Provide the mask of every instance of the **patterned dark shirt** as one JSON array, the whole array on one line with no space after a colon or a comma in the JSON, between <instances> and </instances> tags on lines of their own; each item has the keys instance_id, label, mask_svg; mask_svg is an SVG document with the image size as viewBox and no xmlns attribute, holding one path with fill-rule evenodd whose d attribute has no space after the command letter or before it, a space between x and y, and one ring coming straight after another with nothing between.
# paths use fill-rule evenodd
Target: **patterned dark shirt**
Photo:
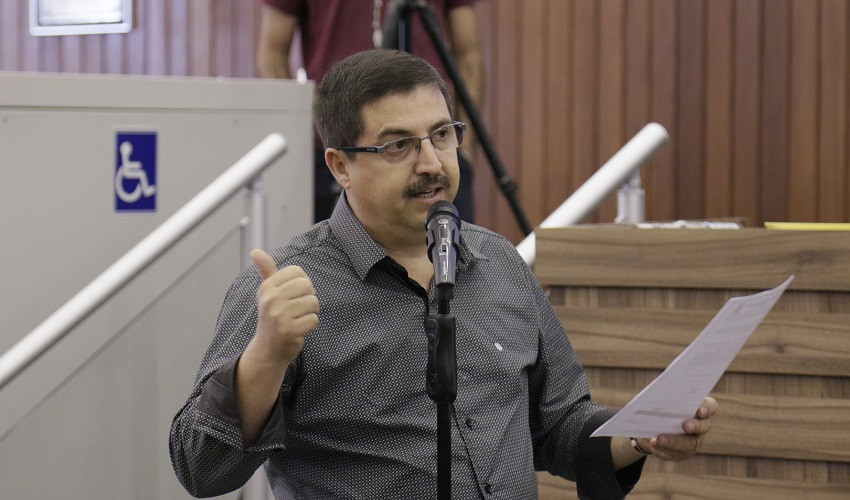
<instances>
[{"instance_id":1,"label":"patterned dark shirt","mask_svg":"<svg viewBox=\"0 0 850 500\"><path fill-rule=\"evenodd\" d=\"M276 499L423 499L437 497L437 406L426 394L425 380L427 347L423 320L437 309L434 285L424 291L366 232L342 196L331 218L269 252L279 266L300 265L313 281L320 304L319 326L306 336L303 350L288 368L277 403L258 442L243 449L239 416L234 397L235 363L254 333L257 319L256 294L261 278L251 265L233 281L221 311L214 340L204 358L191 396L173 420L169 448L178 479L194 495L213 496L237 489L264 463ZM582 497L622 498L639 478L643 460L614 474L608 439L587 436L614 412L590 401L587 380L561 325L538 282L507 240L481 227L463 223L451 313L456 317L458 389L452 412L452 496L457 499L532 499L538 497L535 470L545 470L577 482Z\"/></svg>"}]
</instances>

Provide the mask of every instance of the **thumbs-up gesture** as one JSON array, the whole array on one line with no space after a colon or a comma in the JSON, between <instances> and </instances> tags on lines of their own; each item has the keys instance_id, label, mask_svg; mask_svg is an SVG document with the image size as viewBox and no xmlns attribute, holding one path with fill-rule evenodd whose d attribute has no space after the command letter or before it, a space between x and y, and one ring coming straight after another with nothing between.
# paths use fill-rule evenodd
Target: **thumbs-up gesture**
<instances>
[{"instance_id":1,"label":"thumbs-up gesture","mask_svg":"<svg viewBox=\"0 0 850 500\"><path fill-rule=\"evenodd\" d=\"M250 257L258 269L262 280L257 293L258 319L255 340L262 343L268 356L274 357L285 366L295 359L303 346L305 335L317 327L319 305L312 282L303 269L297 266L289 266L278 270L274 260L264 251L256 249L251 252Z\"/></svg>"}]
</instances>

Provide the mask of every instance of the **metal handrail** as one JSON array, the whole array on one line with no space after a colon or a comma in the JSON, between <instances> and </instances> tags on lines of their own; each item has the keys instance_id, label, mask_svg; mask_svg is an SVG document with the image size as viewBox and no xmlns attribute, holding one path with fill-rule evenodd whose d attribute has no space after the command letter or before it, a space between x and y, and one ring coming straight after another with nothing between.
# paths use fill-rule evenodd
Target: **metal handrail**
<instances>
[{"instance_id":1,"label":"metal handrail","mask_svg":"<svg viewBox=\"0 0 850 500\"><path fill-rule=\"evenodd\" d=\"M650 123L645 126L549 216L537 227L542 228L553 228L569 226L580 222L619 186L623 185L632 174L662 146L670 139L666 129L658 123ZM517 250L528 265L533 265L536 252L536 237L534 231L516 246Z\"/></svg>"},{"instance_id":2,"label":"metal handrail","mask_svg":"<svg viewBox=\"0 0 850 500\"><path fill-rule=\"evenodd\" d=\"M0 357L0 390L42 355L51 347L181 239L242 188L253 183L260 174L286 151L286 139L278 133L272 133L264 139L164 222L45 320Z\"/></svg>"}]
</instances>

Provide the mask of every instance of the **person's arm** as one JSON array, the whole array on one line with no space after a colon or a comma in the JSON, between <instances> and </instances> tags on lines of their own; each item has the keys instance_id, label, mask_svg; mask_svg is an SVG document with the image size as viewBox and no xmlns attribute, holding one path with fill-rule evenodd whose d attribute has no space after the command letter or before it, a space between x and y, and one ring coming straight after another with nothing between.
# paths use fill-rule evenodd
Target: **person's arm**
<instances>
[{"instance_id":1,"label":"person's arm","mask_svg":"<svg viewBox=\"0 0 850 500\"><path fill-rule=\"evenodd\" d=\"M318 302L311 281L300 267L291 266L278 270L272 258L263 251L253 250L251 256L263 280L257 295L258 319L256 333L239 359L236 369L236 393L244 444L247 448L255 443L265 427L274 405L277 401L280 389L287 367L298 355L304 343L304 336L318 325Z\"/></svg>"},{"instance_id":2,"label":"person's arm","mask_svg":"<svg viewBox=\"0 0 850 500\"><path fill-rule=\"evenodd\" d=\"M304 336L317 325L318 302L310 280L300 267L291 266L278 270L274 260L264 252L254 251L252 257L259 273L248 268L236 279L228 291L216 326L216 336L204 358L190 397L174 418L169 437L169 452L178 481L194 496L217 496L242 487L273 451L284 449L286 445L285 418L282 403L290 396L294 381L286 379L285 371L297 372L296 359L303 345Z\"/></svg>"},{"instance_id":3,"label":"person's arm","mask_svg":"<svg viewBox=\"0 0 850 500\"><path fill-rule=\"evenodd\" d=\"M477 29L474 11L472 5L453 8L448 13L448 28L451 48L461 76L475 106L480 109L484 96L483 60L477 34ZM473 131L470 126L461 148L469 158L473 158L476 142ZM467 121L465 112L460 105L458 109L458 117L463 121Z\"/></svg>"},{"instance_id":4,"label":"person's arm","mask_svg":"<svg viewBox=\"0 0 850 500\"><path fill-rule=\"evenodd\" d=\"M294 35L298 26L298 18L267 5L262 6L262 17L256 57L257 70L260 77L267 78L280 78L287 79L291 78L289 63L289 55Z\"/></svg>"}]
</instances>

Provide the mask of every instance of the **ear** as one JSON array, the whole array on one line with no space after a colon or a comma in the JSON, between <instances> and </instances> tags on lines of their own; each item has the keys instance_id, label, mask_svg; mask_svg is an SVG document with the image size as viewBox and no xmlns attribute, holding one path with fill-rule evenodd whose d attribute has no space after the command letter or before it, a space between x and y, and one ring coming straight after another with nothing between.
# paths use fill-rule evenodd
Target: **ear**
<instances>
[{"instance_id":1,"label":"ear","mask_svg":"<svg viewBox=\"0 0 850 500\"><path fill-rule=\"evenodd\" d=\"M344 152L338 150L333 148L327 148L325 151L325 163L336 180L344 189L348 189L350 184L349 171L348 172L350 160Z\"/></svg>"}]
</instances>

